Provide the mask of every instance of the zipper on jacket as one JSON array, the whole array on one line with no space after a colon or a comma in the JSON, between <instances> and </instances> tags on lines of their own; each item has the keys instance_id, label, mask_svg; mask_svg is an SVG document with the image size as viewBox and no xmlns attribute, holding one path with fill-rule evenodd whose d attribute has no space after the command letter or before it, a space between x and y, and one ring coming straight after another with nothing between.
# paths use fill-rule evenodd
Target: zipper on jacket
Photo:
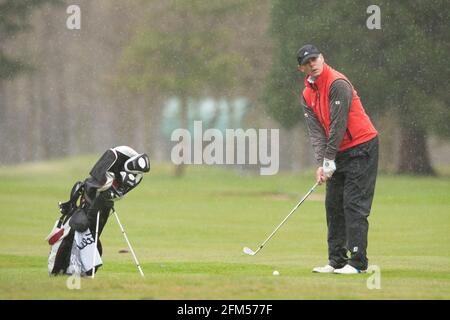
<instances>
[{"instance_id":1,"label":"zipper on jacket","mask_svg":"<svg viewBox=\"0 0 450 320\"><path fill-rule=\"evenodd\" d=\"M354 140L353 139L351 134L350 133L349 129L347 127L346 131L350 141Z\"/></svg>"},{"instance_id":2,"label":"zipper on jacket","mask_svg":"<svg viewBox=\"0 0 450 320\"><path fill-rule=\"evenodd\" d=\"M323 117L320 101L320 93L318 89L317 85L314 86L316 86L317 94L316 92L316 97L318 109L320 114L321 122L325 129L325 119Z\"/></svg>"}]
</instances>

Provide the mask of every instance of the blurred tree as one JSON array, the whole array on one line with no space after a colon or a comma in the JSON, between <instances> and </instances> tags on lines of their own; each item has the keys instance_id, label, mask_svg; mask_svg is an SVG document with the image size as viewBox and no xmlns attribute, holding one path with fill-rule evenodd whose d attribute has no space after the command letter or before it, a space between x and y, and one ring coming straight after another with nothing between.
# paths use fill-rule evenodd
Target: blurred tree
<instances>
[{"instance_id":1,"label":"blurred tree","mask_svg":"<svg viewBox=\"0 0 450 320\"><path fill-rule=\"evenodd\" d=\"M51 3L56 4L61 3L61 0L0 0L0 44L4 44L4 42L15 37L18 33L26 31L31 27L28 22L30 11L46 3ZM19 72L30 68L31 66L15 57L11 57L6 55L2 47L0 45L0 79L11 79Z\"/></svg>"},{"instance_id":2,"label":"blurred tree","mask_svg":"<svg viewBox=\"0 0 450 320\"><path fill-rule=\"evenodd\" d=\"M290 129L300 121L302 113L299 103L300 81L301 77L298 73L295 63L295 54L298 49L302 26L301 27L302 11L309 9L304 7L301 10L298 0L290 0L280 1L274 0L271 15L271 24L269 32L273 39L273 62L267 83L267 87L263 98L265 102L268 113L284 127ZM312 3L308 6L312 7Z\"/></svg>"},{"instance_id":3,"label":"blurred tree","mask_svg":"<svg viewBox=\"0 0 450 320\"><path fill-rule=\"evenodd\" d=\"M157 1L158 5L153 5L148 15L146 25L139 30L131 41L130 46L125 50L121 64L126 86L130 89L137 92L145 92L154 91L166 98L176 96L180 101L180 126L188 129L188 99L213 95L237 85L241 79L240 74L244 70L245 66L239 54L230 49L232 32L222 23L227 16L238 12L246 6L252 5L253 1L235 0L231 1L217 0L204 1L198 0L173 0L162 3ZM176 169L176 176L183 174L183 166L179 165ZM156 1L145 1L152 4Z\"/></svg>"},{"instance_id":4,"label":"blurred tree","mask_svg":"<svg viewBox=\"0 0 450 320\"><path fill-rule=\"evenodd\" d=\"M448 28L449 14L447 1L441 0L426 2L416 0L405 2L381 1L377 3L381 10L381 30L369 30L365 24L370 15L366 10L371 5L370 1L345 0L337 2L313 1L275 0L272 13L272 34L276 41L273 68L268 84L266 101L268 110L283 126L290 127L300 120L299 100L302 86L296 68L295 53L299 46L308 43L313 43L323 51L327 62L348 76L357 90L368 113L373 117L386 113L390 114L400 129L401 137L400 159L397 170L402 173L425 174L433 174L426 142L427 132L433 132L440 135L450 136L450 129L448 124L450 120L448 80L450 76L450 69L446 60L449 49L450 30Z\"/></svg>"},{"instance_id":5,"label":"blurred tree","mask_svg":"<svg viewBox=\"0 0 450 320\"><path fill-rule=\"evenodd\" d=\"M0 0L0 129L3 129L7 121L6 117L7 111L7 102L8 96L6 90L6 80L11 80L21 72L33 70L33 65L20 59L18 55L7 54L7 48L6 44L10 41L15 39L18 35L31 29L30 23L31 13L33 10L47 3L52 4L60 4L62 0ZM11 139L11 132L5 129L8 134L8 138ZM5 132L0 132L3 136ZM24 144L18 144L21 146Z\"/></svg>"}]
</instances>

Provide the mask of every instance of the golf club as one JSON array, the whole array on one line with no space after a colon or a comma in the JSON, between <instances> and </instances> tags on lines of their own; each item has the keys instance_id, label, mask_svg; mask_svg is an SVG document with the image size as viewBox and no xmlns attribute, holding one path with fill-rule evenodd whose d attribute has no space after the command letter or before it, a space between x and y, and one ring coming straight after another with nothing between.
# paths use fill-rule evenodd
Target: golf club
<instances>
[{"instance_id":1,"label":"golf club","mask_svg":"<svg viewBox=\"0 0 450 320\"><path fill-rule=\"evenodd\" d=\"M247 247L243 247L243 251L245 254L253 256L257 254L273 236L278 230L287 220L295 211L305 200L314 190L319 184L317 181L314 185L308 192L300 201L291 211L286 217L276 228L264 242L260 245L256 251L254 251Z\"/></svg>"},{"instance_id":2,"label":"golf club","mask_svg":"<svg viewBox=\"0 0 450 320\"><path fill-rule=\"evenodd\" d=\"M120 222L119 218L114 208L112 209L114 214L122 232L127 243L129 247L134 259L138 269L141 276L144 277L144 274L141 268L137 258L133 249L130 243L122 225Z\"/></svg>"}]
</instances>

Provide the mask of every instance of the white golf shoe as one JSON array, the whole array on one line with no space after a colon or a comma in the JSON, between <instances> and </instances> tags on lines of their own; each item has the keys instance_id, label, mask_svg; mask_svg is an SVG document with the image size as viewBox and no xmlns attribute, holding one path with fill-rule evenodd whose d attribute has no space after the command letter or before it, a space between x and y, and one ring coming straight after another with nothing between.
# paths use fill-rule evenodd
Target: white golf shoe
<instances>
[{"instance_id":1,"label":"white golf shoe","mask_svg":"<svg viewBox=\"0 0 450 320\"><path fill-rule=\"evenodd\" d=\"M333 273L335 270L336 269L329 265L328 265L321 267L317 267L313 268L312 272L317 273Z\"/></svg>"},{"instance_id":2,"label":"white golf shoe","mask_svg":"<svg viewBox=\"0 0 450 320\"><path fill-rule=\"evenodd\" d=\"M344 268L336 269L335 268L334 273L339 274L357 274L364 273L367 271L363 270L359 270L348 264L343 267Z\"/></svg>"}]
</instances>

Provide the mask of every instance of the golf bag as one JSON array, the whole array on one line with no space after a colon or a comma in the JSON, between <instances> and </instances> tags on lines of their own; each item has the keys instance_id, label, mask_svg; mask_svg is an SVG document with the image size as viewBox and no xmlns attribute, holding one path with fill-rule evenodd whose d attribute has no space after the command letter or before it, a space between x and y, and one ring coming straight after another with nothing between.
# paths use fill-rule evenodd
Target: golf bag
<instances>
[{"instance_id":1,"label":"golf bag","mask_svg":"<svg viewBox=\"0 0 450 320\"><path fill-rule=\"evenodd\" d=\"M102 247L100 236L107 221L115 201L122 199L125 195L136 187L142 181L143 173L150 171L150 163L147 154L139 154L129 146L119 146L106 151L93 167L88 178L83 181L76 182L72 188L69 200L63 203L58 203L61 216L56 222L52 230L46 239L51 247L48 259L48 269L49 275L76 274L83 276L92 275L102 264ZM96 231L98 226L97 248L95 247ZM93 266L94 256L96 262ZM99 219L97 224L97 214Z\"/></svg>"}]
</instances>

